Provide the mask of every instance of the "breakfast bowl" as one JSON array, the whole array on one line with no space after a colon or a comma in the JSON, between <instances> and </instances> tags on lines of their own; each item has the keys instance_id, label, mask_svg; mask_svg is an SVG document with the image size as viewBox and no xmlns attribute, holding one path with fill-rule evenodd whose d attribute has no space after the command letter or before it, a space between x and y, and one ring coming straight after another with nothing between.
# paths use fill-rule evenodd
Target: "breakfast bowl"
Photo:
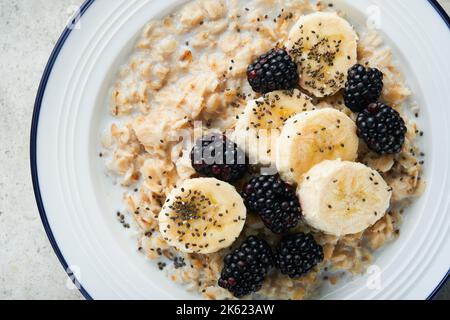
<instances>
[{"instance_id":1,"label":"breakfast bowl","mask_svg":"<svg viewBox=\"0 0 450 320\"><path fill-rule=\"evenodd\" d=\"M86 299L430 299L448 276L450 247L449 226L449 141L448 80L450 44L449 19L434 1L336 1L332 3L287 0L103 1L86 1L58 42L45 71L37 97L31 135L31 166L36 198L45 229L59 259ZM212 144L225 147L218 158L231 154L231 162L210 163L202 152ZM262 136L274 145L259 145ZM378 122L375 134L369 123ZM251 131L262 127L271 131Z\"/></svg>"}]
</instances>

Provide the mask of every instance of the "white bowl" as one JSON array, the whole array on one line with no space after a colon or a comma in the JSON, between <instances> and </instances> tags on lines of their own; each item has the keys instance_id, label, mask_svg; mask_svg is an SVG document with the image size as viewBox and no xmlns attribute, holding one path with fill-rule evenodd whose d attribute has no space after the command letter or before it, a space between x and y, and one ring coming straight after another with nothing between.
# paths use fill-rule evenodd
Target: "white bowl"
<instances>
[{"instance_id":1,"label":"white bowl","mask_svg":"<svg viewBox=\"0 0 450 320\"><path fill-rule=\"evenodd\" d=\"M125 60L141 30L149 20L164 16L185 0L88 0L81 8L82 19L64 32L51 57L38 92L31 134L31 165L36 197L43 223L56 253L64 267L82 285L80 289L86 298L105 299L196 299L200 296L187 293L184 288L173 283L138 253L134 238L117 223L115 212L122 207L120 190L113 187L106 178L103 161L98 157L102 132L108 122L106 98L118 67ZM450 257L450 212L449 208L450 188L449 166L450 162L450 77L450 19L435 1L415 0L405 1L359 0L334 2L338 8L344 8L352 22L359 26L365 22L367 14L379 14L381 31L391 47L421 109L420 125L426 133L420 144L427 156L425 167L426 193L407 211L399 239L381 250L371 271L381 270L379 288L369 285L375 276L371 273L343 282L335 287L328 288L322 297L329 299L424 299L432 296L448 276Z\"/></svg>"}]
</instances>

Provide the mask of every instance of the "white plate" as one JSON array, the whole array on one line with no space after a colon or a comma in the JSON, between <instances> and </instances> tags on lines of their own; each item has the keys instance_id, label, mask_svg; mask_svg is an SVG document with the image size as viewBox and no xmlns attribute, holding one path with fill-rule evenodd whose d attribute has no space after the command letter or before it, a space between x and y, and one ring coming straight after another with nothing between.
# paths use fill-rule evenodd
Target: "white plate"
<instances>
[{"instance_id":1,"label":"white plate","mask_svg":"<svg viewBox=\"0 0 450 320\"><path fill-rule=\"evenodd\" d=\"M51 242L64 267L74 273L86 298L105 299L194 299L199 296L189 294L181 287L174 284L136 251L136 244L116 221L115 212L121 207L120 194L105 180L102 160L98 158L100 137L107 112L106 103L107 92L119 64L124 61L142 27L151 19L163 16L185 0L90 0L83 5L80 24L64 32L51 57L40 87L36 103L31 136L31 164L36 197L43 222ZM375 290L366 284L372 275L368 274L330 289L325 298L334 299L424 299L432 296L448 275L450 256L449 166L450 162L450 58L450 19L436 3L424 0L396 1L374 0L333 1L348 12L351 21L357 24L364 23L367 14L379 13L381 30L394 52L397 62L406 76L415 98L422 108L420 123L426 134L421 142L427 157L425 178L428 184L425 194L408 210L399 239L384 249L375 262L381 271L381 289Z\"/></svg>"}]
</instances>

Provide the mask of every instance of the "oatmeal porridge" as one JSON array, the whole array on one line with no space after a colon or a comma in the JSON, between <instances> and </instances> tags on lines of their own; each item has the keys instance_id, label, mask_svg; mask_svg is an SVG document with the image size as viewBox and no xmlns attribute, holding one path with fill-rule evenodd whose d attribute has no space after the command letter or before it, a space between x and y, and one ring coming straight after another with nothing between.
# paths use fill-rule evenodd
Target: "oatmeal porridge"
<instances>
[{"instance_id":1,"label":"oatmeal porridge","mask_svg":"<svg viewBox=\"0 0 450 320\"><path fill-rule=\"evenodd\" d=\"M128 212L117 214L123 223L126 213L135 221L140 233L139 251L158 265L169 278L208 299L258 298L273 299L308 299L326 282L337 284L343 272L352 275L362 275L373 260L372 253L400 236L401 221L409 203L423 192L421 153L414 142L422 134L407 112L418 108L410 102L411 93L393 61L392 53L375 30L355 31L345 14L327 3L296 0L196 0L186 4L164 19L150 22L145 28L126 64L121 67L111 91L110 111L116 120L102 141L108 171L119 178Z\"/></svg>"}]
</instances>

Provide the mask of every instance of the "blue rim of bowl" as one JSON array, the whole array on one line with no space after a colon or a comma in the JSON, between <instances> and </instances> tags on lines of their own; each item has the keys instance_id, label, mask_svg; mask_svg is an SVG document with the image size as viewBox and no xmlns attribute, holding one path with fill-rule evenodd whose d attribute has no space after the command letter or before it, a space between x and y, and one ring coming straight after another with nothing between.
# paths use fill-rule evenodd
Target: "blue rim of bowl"
<instances>
[{"instance_id":1,"label":"blue rim of bowl","mask_svg":"<svg viewBox=\"0 0 450 320\"><path fill-rule=\"evenodd\" d=\"M55 253L67 274L77 286L81 294L88 300L94 300L91 296L76 278L70 270L69 266L61 252L52 231L46 214L41 195L38 177L37 162L37 135L40 111L46 87L52 70L61 50L72 31L69 25L75 25L78 20L89 8L96 0L85 0L77 14L65 29L56 44L52 52L45 69L39 86L35 102L32 120L30 140L30 161L33 186L36 201L42 222L47 235ZM442 18L450 29L450 18L442 6L435 0L427 0L432 5ZM450 269L446 275L428 297L427 300L432 300L448 280L450 275Z\"/></svg>"}]
</instances>

